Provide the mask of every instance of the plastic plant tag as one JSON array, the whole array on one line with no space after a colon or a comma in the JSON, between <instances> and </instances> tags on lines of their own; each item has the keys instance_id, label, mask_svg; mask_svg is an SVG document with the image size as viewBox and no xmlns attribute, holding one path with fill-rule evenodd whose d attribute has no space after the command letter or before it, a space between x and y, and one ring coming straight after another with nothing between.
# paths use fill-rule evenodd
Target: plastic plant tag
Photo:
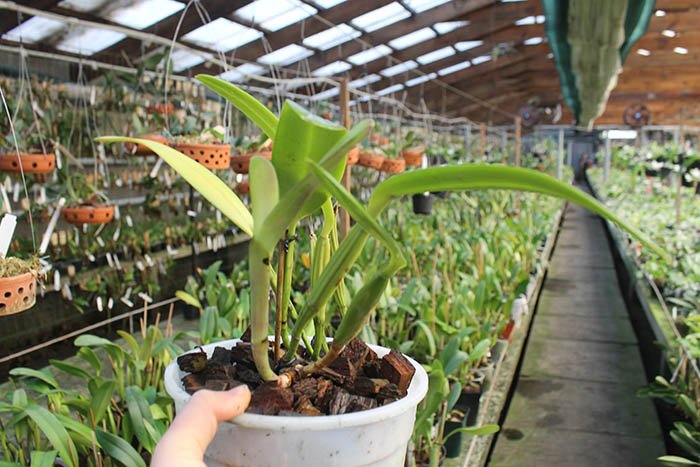
<instances>
[{"instance_id":1,"label":"plastic plant tag","mask_svg":"<svg viewBox=\"0 0 700 467\"><path fill-rule=\"evenodd\" d=\"M105 247L105 243L103 239L99 236L96 236L95 239L97 243L98 243L100 247L104 248Z\"/></svg>"},{"instance_id":2,"label":"plastic plant tag","mask_svg":"<svg viewBox=\"0 0 700 467\"><path fill-rule=\"evenodd\" d=\"M5 214L0 222L0 257L5 258L13 237L17 222L16 216L9 214Z\"/></svg>"},{"instance_id":3,"label":"plastic plant tag","mask_svg":"<svg viewBox=\"0 0 700 467\"><path fill-rule=\"evenodd\" d=\"M41 241L39 249L39 254L42 255L46 253L50 239L58 221L58 218L61 212L61 210L66 203L66 198L60 198L54 211L50 219L49 223Z\"/></svg>"},{"instance_id":4,"label":"plastic plant tag","mask_svg":"<svg viewBox=\"0 0 700 467\"><path fill-rule=\"evenodd\" d=\"M21 190L20 184L17 181L14 186L12 191L13 197L13 202L16 203L19 201L19 198Z\"/></svg>"},{"instance_id":5,"label":"plastic plant tag","mask_svg":"<svg viewBox=\"0 0 700 467\"><path fill-rule=\"evenodd\" d=\"M112 297L110 297L107 302L107 309L111 311L114 305L114 301Z\"/></svg>"},{"instance_id":6,"label":"plastic plant tag","mask_svg":"<svg viewBox=\"0 0 700 467\"><path fill-rule=\"evenodd\" d=\"M91 253L87 253L87 256L90 262L95 262L96 260L95 256Z\"/></svg>"},{"instance_id":7,"label":"plastic plant tag","mask_svg":"<svg viewBox=\"0 0 700 467\"><path fill-rule=\"evenodd\" d=\"M144 257L149 267L153 267L155 264L152 259L148 254L145 254Z\"/></svg>"},{"instance_id":8,"label":"plastic plant tag","mask_svg":"<svg viewBox=\"0 0 700 467\"><path fill-rule=\"evenodd\" d=\"M6 191L5 186L1 186L3 187L0 187L0 191L2 196L3 204L3 210L6 214L7 213L11 212L12 210L9 198Z\"/></svg>"},{"instance_id":9,"label":"plastic plant tag","mask_svg":"<svg viewBox=\"0 0 700 467\"><path fill-rule=\"evenodd\" d=\"M120 227L117 227L114 232L112 238L113 242L117 242L120 236ZM116 213L116 210L115 211Z\"/></svg>"},{"instance_id":10,"label":"plastic plant tag","mask_svg":"<svg viewBox=\"0 0 700 467\"><path fill-rule=\"evenodd\" d=\"M110 268L114 269L114 261L113 261L111 253L107 252L105 255L105 257Z\"/></svg>"},{"instance_id":11,"label":"plastic plant tag","mask_svg":"<svg viewBox=\"0 0 700 467\"><path fill-rule=\"evenodd\" d=\"M55 269L54 274L54 290L58 292L61 288L61 276L59 271Z\"/></svg>"},{"instance_id":12,"label":"plastic plant tag","mask_svg":"<svg viewBox=\"0 0 700 467\"><path fill-rule=\"evenodd\" d=\"M138 295L144 302L149 304L153 302L153 300L150 296L143 292L139 292Z\"/></svg>"},{"instance_id":13,"label":"plastic plant tag","mask_svg":"<svg viewBox=\"0 0 700 467\"><path fill-rule=\"evenodd\" d=\"M133 308L134 305L133 302L126 298L123 297L119 300L130 308Z\"/></svg>"},{"instance_id":14,"label":"plastic plant tag","mask_svg":"<svg viewBox=\"0 0 700 467\"><path fill-rule=\"evenodd\" d=\"M186 214L190 217L194 218L194 216L195 218L197 214L196 212L192 210L188 210Z\"/></svg>"},{"instance_id":15,"label":"plastic plant tag","mask_svg":"<svg viewBox=\"0 0 700 467\"><path fill-rule=\"evenodd\" d=\"M158 158L158 159L155 164L150 173L150 178L156 178L164 162L163 158ZM134 150L138 146L134 145L133 146ZM167 172L164 172L164 173L167 178Z\"/></svg>"},{"instance_id":16,"label":"plastic plant tag","mask_svg":"<svg viewBox=\"0 0 700 467\"><path fill-rule=\"evenodd\" d=\"M133 221L130 215L127 214L125 218L126 222L129 227L133 227Z\"/></svg>"},{"instance_id":17,"label":"plastic plant tag","mask_svg":"<svg viewBox=\"0 0 700 467\"><path fill-rule=\"evenodd\" d=\"M96 305L99 312L102 312L103 310L103 304L102 297L98 296L96 299Z\"/></svg>"}]
</instances>

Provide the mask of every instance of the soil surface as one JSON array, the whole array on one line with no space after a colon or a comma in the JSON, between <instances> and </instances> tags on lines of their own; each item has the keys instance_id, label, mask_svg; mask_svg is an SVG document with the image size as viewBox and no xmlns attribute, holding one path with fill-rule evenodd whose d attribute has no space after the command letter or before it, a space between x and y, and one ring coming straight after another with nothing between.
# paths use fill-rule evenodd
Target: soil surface
<instances>
[{"instance_id":1,"label":"soil surface","mask_svg":"<svg viewBox=\"0 0 700 467\"><path fill-rule=\"evenodd\" d=\"M278 387L277 382L263 382L254 366L250 342L240 342L232 348L216 347L210 359L203 351L182 355L177 360L180 369L188 374L181 379L188 394L192 394L200 389L227 390L242 384L248 385L252 392L252 400L246 412L269 415L304 416L336 415L370 409L396 401L404 396L416 370L404 355L394 350L380 358L364 343L356 339L349 343L339 357L329 366L315 373L294 381L289 388ZM301 349L298 359L288 364L274 361L270 352L271 367L279 372L290 371L310 362Z\"/></svg>"}]
</instances>

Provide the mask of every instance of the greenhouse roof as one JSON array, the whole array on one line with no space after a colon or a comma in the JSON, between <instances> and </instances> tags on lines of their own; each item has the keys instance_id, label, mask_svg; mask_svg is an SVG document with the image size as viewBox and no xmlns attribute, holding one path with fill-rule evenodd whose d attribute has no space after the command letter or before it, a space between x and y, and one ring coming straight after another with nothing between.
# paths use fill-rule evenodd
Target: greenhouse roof
<instances>
[{"instance_id":1,"label":"greenhouse roof","mask_svg":"<svg viewBox=\"0 0 700 467\"><path fill-rule=\"evenodd\" d=\"M381 95L394 95L417 108L422 106L452 116L465 116L476 121L509 122L519 107L530 101L544 107L554 107L562 101L558 78L544 29L544 19L539 0L377 0L369 2L361 0L141 0L111 1L103 0L25 0L14 2L21 11L4 11L0 18L1 45L53 53L57 56L84 57L105 64L131 66L166 50L172 41L177 44L171 55L174 73L189 76L204 72L237 82L249 81L254 74L270 77L346 77L355 88ZM696 63L700 40L694 26L700 18L700 2L688 0L659 0L647 34L634 47L601 121L619 123L625 106L644 101L657 122L662 118L671 118L700 93ZM295 92L313 92L302 85Z\"/></svg>"}]
</instances>

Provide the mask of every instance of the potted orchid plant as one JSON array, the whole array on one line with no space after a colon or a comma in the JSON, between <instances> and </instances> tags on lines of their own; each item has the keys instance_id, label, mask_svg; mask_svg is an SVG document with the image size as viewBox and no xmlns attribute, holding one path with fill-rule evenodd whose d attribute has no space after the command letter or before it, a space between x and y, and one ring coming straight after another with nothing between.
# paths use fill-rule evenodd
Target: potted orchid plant
<instances>
[{"instance_id":1,"label":"potted orchid plant","mask_svg":"<svg viewBox=\"0 0 700 467\"><path fill-rule=\"evenodd\" d=\"M206 74L196 78L252 119L273 142L272 158L253 157L249 165L251 212L215 174L175 150L157 142L114 136L98 138L103 143L129 142L147 145L238 227L250 236L249 255L251 333L243 342L222 342L188 353L167 369L164 382L179 409L189 397L188 391L203 387L226 389L243 381L254 389L250 412L219 426L217 437L208 452L208 459L223 465L277 465L282 458L289 465L336 463L340 465L402 465L418 405L428 390L427 374L419 364L393 350L366 345L355 339L396 273L407 264L402 246L376 219L398 197L431 191L454 191L493 189L529 191L562 198L579 204L619 224L656 253L664 254L660 248L593 198L538 171L495 165L440 166L408 172L388 178L376 186L366 207L339 183L345 167L347 153L370 133L374 122L365 119L349 130L315 116L291 101L285 102L278 117L251 96L230 83ZM292 303L292 274L295 264L295 240L297 229L310 219L320 225L311 248L311 282L302 300ZM347 303L344 278L371 235L388 251L388 259L377 266ZM335 206L340 205L356 222L344 238L338 236ZM327 330L335 328L333 339L326 338ZM208 371L207 381L197 376ZM332 316L340 321L331 326ZM276 317L271 327L270 313ZM328 415L301 417L288 415Z\"/></svg>"}]
</instances>

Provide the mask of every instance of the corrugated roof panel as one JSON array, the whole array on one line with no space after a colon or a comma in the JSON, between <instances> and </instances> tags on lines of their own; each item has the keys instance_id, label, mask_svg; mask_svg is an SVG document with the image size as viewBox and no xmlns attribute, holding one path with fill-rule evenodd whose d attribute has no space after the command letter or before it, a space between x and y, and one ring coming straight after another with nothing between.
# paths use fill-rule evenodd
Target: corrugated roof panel
<instances>
[{"instance_id":1,"label":"corrugated roof panel","mask_svg":"<svg viewBox=\"0 0 700 467\"><path fill-rule=\"evenodd\" d=\"M33 44L45 39L57 33L62 30L67 28L67 25L63 22L35 16L30 18L1 36L2 38L13 41Z\"/></svg>"},{"instance_id":2,"label":"corrugated roof panel","mask_svg":"<svg viewBox=\"0 0 700 467\"><path fill-rule=\"evenodd\" d=\"M182 71L200 64L206 60L203 56L182 49L177 49L172 52L171 58L173 71L178 72Z\"/></svg>"},{"instance_id":3,"label":"corrugated roof panel","mask_svg":"<svg viewBox=\"0 0 700 467\"><path fill-rule=\"evenodd\" d=\"M410 16L410 12L397 2L393 2L389 4L357 17L351 21L351 24L368 32L371 32L389 25L406 18Z\"/></svg>"},{"instance_id":4,"label":"corrugated roof panel","mask_svg":"<svg viewBox=\"0 0 700 467\"><path fill-rule=\"evenodd\" d=\"M347 0L315 0L315 4L316 4L324 8L330 8L346 1Z\"/></svg>"},{"instance_id":5,"label":"corrugated roof panel","mask_svg":"<svg viewBox=\"0 0 700 467\"><path fill-rule=\"evenodd\" d=\"M349 61L355 65L361 65L368 62L372 61L384 56L389 55L392 51L388 46L384 45L378 45L378 46L368 49L348 57L348 61Z\"/></svg>"},{"instance_id":6,"label":"corrugated roof panel","mask_svg":"<svg viewBox=\"0 0 700 467\"><path fill-rule=\"evenodd\" d=\"M104 29L79 27L72 30L55 45L57 49L73 53L85 55L91 55L100 51L126 38L126 34L121 33Z\"/></svg>"},{"instance_id":7,"label":"corrugated roof panel","mask_svg":"<svg viewBox=\"0 0 700 467\"><path fill-rule=\"evenodd\" d=\"M389 41L388 45L395 49L401 50L425 41L436 37L437 35L430 27L426 27Z\"/></svg>"},{"instance_id":8,"label":"corrugated roof panel","mask_svg":"<svg viewBox=\"0 0 700 467\"><path fill-rule=\"evenodd\" d=\"M379 75L375 74L371 74L364 77L351 81L348 86L351 88L358 88L363 87L378 81L382 79Z\"/></svg>"},{"instance_id":9,"label":"corrugated roof panel","mask_svg":"<svg viewBox=\"0 0 700 467\"><path fill-rule=\"evenodd\" d=\"M455 51L452 47L448 46L425 54L418 57L417 60L420 64L424 65L446 58L450 56L455 55Z\"/></svg>"},{"instance_id":10,"label":"corrugated roof panel","mask_svg":"<svg viewBox=\"0 0 700 467\"><path fill-rule=\"evenodd\" d=\"M379 72L386 77L390 77L407 71L415 68L419 65L415 62L411 60L392 66Z\"/></svg>"},{"instance_id":11,"label":"corrugated roof panel","mask_svg":"<svg viewBox=\"0 0 700 467\"><path fill-rule=\"evenodd\" d=\"M270 31L276 31L290 25L302 20L318 12L319 11L309 5L303 3L298 0L257 0L235 11L235 15L250 22L257 24Z\"/></svg>"},{"instance_id":12,"label":"corrugated roof panel","mask_svg":"<svg viewBox=\"0 0 700 467\"><path fill-rule=\"evenodd\" d=\"M440 76L444 76L464 69L471 67L471 63L468 61L466 61L461 63L453 65L449 67L444 68L438 71L438 75Z\"/></svg>"},{"instance_id":13,"label":"corrugated roof panel","mask_svg":"<svg viewBox=\"0 0 700 467\"><path fill-rule=\"evenodd\" d=\"M296 44L292 44L262 56L258 58L258 62L269 65L285 66L308 57L314 54L314 52Z\"/></svg>"},{"instance_id":14,"label":"corrugated roof panel","mask_svg":"<svg viewBox=\"0 0 700 467\"><path fill-rule=\"evenodd\" d=\"M304 39L302 43L307 46L316 48L321 50L325 50L346 42L361 35L360 32L348 25L343 23L308 37Z\"/></svg>"},{"instance_id":15,"label":"corrugated roof panel","mask_svg":"<svg viewBox=\"0 0 700 467\"><path fill-rule=\"evenodd\" d=\"M184 9L185 4L172 0L143 0L126 7L116 9L112 11L107 15L107 19L126 26L136 29L144 29L167 17L172 15Z\"/></svg>"},{"instance_id":16,"label":"corrugated roof panel","mask_svg":"<svg viewBox=\"0 0 700 467\"><path fill-rule=\"evenodd\" d=\"M433 79L437 78L437 74L435 73L432 73L425 75L406 81L406 87L411 87L424 83Z\"/></svg>"},{"instance_id":17,"label":"corrugated roof panel","mask_svg":"<svg viewBox=\"0 0 700 467\"><path fill-rule=\"evenodd\" d=\"M446 3L451 0L406 0L406 5L417 13L425 11L440 5Z\"/></svg>"},{"instance_id":18,"label":"corrugated roof panel","mask_svg":"<svg viewBox=\"0 0 700 467\"><path fill-rule=\"evenodd\" d=\"M397 92L403 89L405 87L401 84L395 84L388 87L378 91L377 90L375 94L379 96L383 96L394 92Z\"/></svg>"},{"instance_id":19,"label":"corrugated roof panel","mask_svg":"<svg viewBox=\"0 0 700 467\"><path fill-rule=\"evenodd\" d=\"M311 73L315 76L329 76L339 74L344 72L352 68L352 66L346 62L342 61L336 61L331 63L317 69Z\"/></svg>"},{"instance_id":20,"label":"corrugated roof panel","mask_svg":"<svg viewBox=\"0 0 700 467\"><path fill-rule=\"evenodd\" d=\"M219 78L229 81L238 82L243 82L249 79L246 75L263 75L266 70L262 66L250 63L248 63L239 66L233 69L227 71L218 75Z\"/></svg>"},{"instance_id":21,"label":"corrugated roof panel","mask_svg":"<svg viewBox=\"0 0 700 467\"><path fill-rule=\"evenodd\" d=\"M254 29L244 26L224 18L219 18L194 30L183 36L182 39L213 50L223 52L227 52L250 42L263 36L263 33Z\"/></svg>"},{"instance_id":22,"label":"corrugated roof panel","mask_svg":"<svg viewBox=\"0 0 700 467\"><path fill-rule=\"evenodd\" d=\"M58 3L59 7L70 9L81 12L86 13L95 11L99 10L108 5L109 0L63 0Z\"/></svg>"}]
</instances>

